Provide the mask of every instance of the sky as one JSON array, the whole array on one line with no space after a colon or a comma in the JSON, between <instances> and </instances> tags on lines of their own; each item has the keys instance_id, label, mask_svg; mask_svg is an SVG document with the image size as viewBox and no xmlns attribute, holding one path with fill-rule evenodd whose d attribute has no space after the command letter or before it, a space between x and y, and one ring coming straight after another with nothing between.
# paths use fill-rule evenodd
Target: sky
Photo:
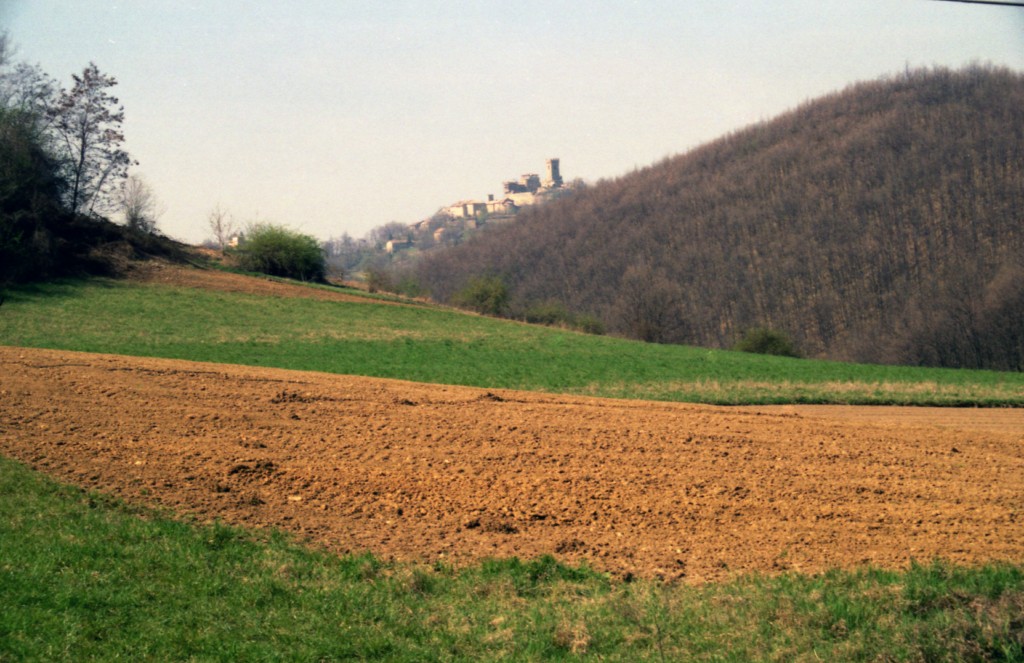
<instances>
[{"instance_id":1,"label":"sky","mask_svg":"<svg viewBox=\"0 0 1024 663\"><path fill-rule=\"evenodd\" d=\"M349 234L356 238L387 222L413 223L458 200L502 193L501 183L527 172L544 173L546 158L560 157L562 177L592 182L620 176L853 84L919 67L991 64L1024 72L1024 8L925 0L545 0L298 0L286 3L275 0L0 0L0 24L17 48L16 59L37 64L65 85L91 61L119 81L114 91L125 107L126 146L163 207L159 228L169 236L195 244L211 236L207 217L217 204L241 223L276 222L322 239Z\"/></svg>"}]
</instances>

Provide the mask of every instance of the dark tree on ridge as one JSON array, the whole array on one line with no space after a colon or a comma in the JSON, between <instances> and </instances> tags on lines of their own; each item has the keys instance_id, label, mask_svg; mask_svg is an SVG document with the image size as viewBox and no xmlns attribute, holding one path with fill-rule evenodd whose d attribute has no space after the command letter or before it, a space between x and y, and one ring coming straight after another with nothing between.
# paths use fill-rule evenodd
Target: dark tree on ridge
<instances>
[{"instance_id":1,"label":"dark tree on ridge","mask_svg":"<svg viewBox=\"0 0 1024 663\"><path fill-rule=\"evenodd\" d=\"M123 108L109 90L118 83L115 79L100 72L94 63L90 63L81 74L73 76L74 84L71 90L62 91L56 105L49 110L52 131L55 137L55 148L67 185L65 204L72 213L96 214L112 210L117 205L115 193L133 162L129 155L122 147L124 137L121 128L124 118Z\"/></svg>"}]
</instances>

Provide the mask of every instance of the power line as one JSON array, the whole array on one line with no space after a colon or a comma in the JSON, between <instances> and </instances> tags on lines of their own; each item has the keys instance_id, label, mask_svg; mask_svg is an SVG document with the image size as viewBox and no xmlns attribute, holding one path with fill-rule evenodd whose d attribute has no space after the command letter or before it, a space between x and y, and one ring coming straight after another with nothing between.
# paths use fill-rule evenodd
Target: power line
<instances>
[{"instance_id":1,"label":"power line","mask_svg":"<svg viewBox=\"0 0 1024 663\"><path fill-rule=\"evenodd\" d=\"M1017 7L1024 8L1024 2L1017 2L994 0L936 0L938 1L955 2L971 4L976 4L991 5Z\"/></svg>"}]
</instances>

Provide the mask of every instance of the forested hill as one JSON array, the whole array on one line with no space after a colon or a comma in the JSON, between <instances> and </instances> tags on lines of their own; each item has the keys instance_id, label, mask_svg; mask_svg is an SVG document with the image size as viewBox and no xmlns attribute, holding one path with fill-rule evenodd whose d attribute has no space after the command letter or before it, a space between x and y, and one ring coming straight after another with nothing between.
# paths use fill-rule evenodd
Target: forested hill
<instances>
[{"instance_id":1,"label":"forested hill","mask_svg":"<svg viewBox=\"0 0 1024 663\"><path fill-rule=\"evenodd\" d=\"M1024 75L1004 69L976 66L963 70L920 70L853 86L692 151L521 214L517 222L491 230L454 249L424 257L416 277L438 299L447 300L476 275L499 276L509 286L513 310L552 300L574 312L598 315L611 330L647 340L729 348L749 328L766 327L789 334L804 355L863 361L1024 369Z\"/></svg>"}]
</instances>

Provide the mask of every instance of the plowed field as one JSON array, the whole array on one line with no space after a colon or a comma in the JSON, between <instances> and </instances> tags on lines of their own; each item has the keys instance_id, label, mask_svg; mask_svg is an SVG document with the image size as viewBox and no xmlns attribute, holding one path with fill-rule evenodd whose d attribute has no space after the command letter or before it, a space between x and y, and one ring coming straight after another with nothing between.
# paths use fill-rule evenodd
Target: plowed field
<instances>
[{"instance_id":1,"label":"plowed field","mask_svg":"<svg viewBox=\"0 0 1024 663\"><path fill-rule=\"evenodd\" d=\"M341 290L313 288L273 279L212 270L194 269L158 261L133 262L130 271L131 280L171 286L275 297L298 298L356 303L389 304L396 303L383 299L368 299L363 296L352 295Z\"/></svg>"},{"instance_id":2,"label":"plowed field","mask_svg":"<svg viewBox=\"0 0 1024 663\"><path fill-rule=\"evenodd\" d=\"M587 558L595 567L617 573L701 582L750 571L815 570L864 564L897 567L938 556L960 563L1002 559L1024 562L1024 411L873 408L725 408L495 391L247 367L0 347L0 451L59 479L206 520L282 528L337 551L371 551L383 557L461 563L487 556L554 554L567 562Z\"/></svg>"}]
</instances>

